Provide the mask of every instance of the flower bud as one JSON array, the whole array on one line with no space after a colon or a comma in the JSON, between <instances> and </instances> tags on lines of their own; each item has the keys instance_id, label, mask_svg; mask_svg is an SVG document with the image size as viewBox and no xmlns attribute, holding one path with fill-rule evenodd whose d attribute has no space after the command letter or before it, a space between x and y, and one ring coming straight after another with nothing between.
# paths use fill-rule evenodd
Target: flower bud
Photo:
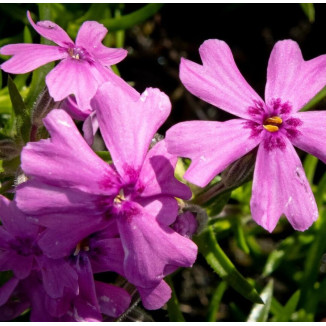
<instances>
[{"instance_id":1,"label":"flower bud","mask_svg":"<svg viewBox=\"0 0 326 326\"><path fill-rule=\"evenodd\" d=\"M53 98L50 95L47 87L45 87L40 94L37 99L33 107L31 120L32 124L33 125L38 128L42 126L43 125L43 121L42 121L46 116L52 109L57 107L61 103L59 102L55 102Z\"/></svg>"},{"instance_id":2,"label":"flower bud","mask_svg":"<svg viewBox=\"0 0 326 326\"><path fill-rule=\"evenodd\" d=\"M222 181L226 188L234 188L239 186L250 179L253 173L255 164L256 156L256 151L251 151L246 155L231 164L223 171L221 175Z\"/></svg>"},{"instance_id":3,"label":"flower bud","mask_svg":"<svg viewBox=\"0 0 326 326\"><path fill-rule=\"evenodd\" d=\"M186 212L181 214L177 216L177 218L173 225L171 227L177 232L181 235L188 238L191 238L194 233L196 232L198 225L194 215L190 212L188 211Z\"/></svg>"},{"instance_id":4,"label":"flower bud","mask_svg":"<svg viewBox=\"0 0 326 326\"><path fill-rule=\"evenodd\" d=\"M14 141L10 139L4 139L0 140L0 159L3 160L10 160L16 157L20 154L20 149Z\"/></svg>"}]
</instances>

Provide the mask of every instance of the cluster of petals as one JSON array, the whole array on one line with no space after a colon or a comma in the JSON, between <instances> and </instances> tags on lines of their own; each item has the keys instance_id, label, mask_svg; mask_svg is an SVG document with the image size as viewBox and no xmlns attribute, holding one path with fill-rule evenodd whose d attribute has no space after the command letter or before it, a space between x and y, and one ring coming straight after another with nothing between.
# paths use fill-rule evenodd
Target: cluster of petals
<instances>
[{"instance_id":1,"label":"cluster of petals","mask_svg":"<svg viewBox=\"0 0 326 326\"><path fill-rule=\"evenodd\" d=\"M63 29L51 21L42 21L35 24L28 12L28 18L35 31L58 45L15 44L2 47L0 53L13 56L0 67L8 73L27 73L51 61L62 60L45 78L50 95L57 101L64 101L61 109L52 109L43 122L49 133L50 138L28 143L21 153L21 167L29 180L17 186L14 202L0 196L2 226L0 230L3 242L0 248L0 270L5 271L13 270L14 276L1 287L0 304L0 320L9 320L19 316L26 308L31 308L31 321L98 321L115 319L127 309L131 301L130 295L123 289L106 283L95 281L94 274L112 272L119 274L136 287L146 309L157 309L163 306L171 296L171 289L163 278L180 267L191 267L197 257L197 247L190 239L196 228L196 221L191 213L179 214L179 206L176 197L188 200L191 196L191 190L173 176L177 157L168 153L164 140L152 145L153 137L170 113L171 105L167 96L157 89L149 88L140 94L112 72L110 66L119 62L126 56L126 50L106 48L101 42L107 32L106 28L97 22L87 21L80 27L75 44ZM110 162L102 160L89 145L98 126L111 157ZM83 138L72 119L85 120Z\"/></svg>"},{"instance_id":2,"label":"cluster of petals","mask_svg":"<svg viewBox=\"0 0 326 326\"><path fill-rule=\"evenodd\" d=\"M45 254L39 245L39 240L42 236L43 228L28 221L27 217L17 207L15 203L2 196L0 200L1 218L2 226L0 226L1 241L0 248L0 271L13 271L13 276L0 287L0 320L2 321L14 319L27 309L31 308L30 321L101 321L103 313L110 318L116 318L128 308L131 300L130 296L125 290L109 284L94 281L91 263L92 258L82 254L54 259Z\"/></svg>"},{"instance_id":3,"label":"cluster of petals","mask_svg":"<svg viewBox=\"0 0 326 326\"><path fill-rule=\"evenodd\" d=\"M50 62L61 60L46 76L46 84L49 90L50 95L56 101L64 101L63 106L73 117L79 120L85 120L84 131L89 142L92 143L92 137L97 129L97 120L90 103L96 92L99 86L108 80L113 80L123 88L126 83L112 71L111 66L120 62L126 57L127 53L126 49L110 48L106 47L101 43L108 31L103 25L95 21L87 21L82 24L77 35L75 43L73 42L66 32L58 25L50 21L42 21L34 23L29 12L27 14L30 23L37 33L58 45L32 44L12 44L4 46L0 49L0 54L13 56L1 65L1 69L9 73L18 74L30 72L39 67Z\"/></svg>"},{"instance_id":4,"label":"cluster of petals","mask_svg":"<svg viewBox=\"0 0 326 326\"><path fill-rule=\"evenodd\" d=\"M199 49L202 65L183 58L180 67L180 78L186 88L201 99L238 117L225 122L205 121L192 121L179 123L168 130L166 140L169 153L192 159L191 165L183 177L188 181L202 187L206 185L230 164L253 150L257 150L257 155L254 172L251 205L252 216L255 221L270 232L274 229L281 215L284 214L296 230L305 230L318 218L318 212L316 203L301 163L293 145L317 157L326 164L326 128L326 111L304 112L297 112L326 85L326 56L323 55L308 61L304 60L297 42L289 40L280 41L275 44L269 59L265 92L265 101L252 89L238 70L230 49L224 41L211 39L204 42Z\"/></svg>"},{"instance_id":5,"label":"cluster of petals","mask_svg":"<svg viewBox=\"0 0 326 326\"><path fill-rule=\"evenodd\" d=\"M22 153L22 169L31 179L19 186L16 195L16 201L18 206L24 213L34 217L34 222L46 227L39 242L40 247L50 258L57 259L70 255L78 245L112 222L111 227L117 227L117 238L111 242L116 250L110 252L112 262L120 262L105 267L120 274L137 287L145 307L149 309L160 308L170 298L170 289L163 278L179 267L190 267L196 259L197 247L191 240L179 234L170 227L176 220L178 213L178 204L175 197L188 199L192 196L189 188L174 178L174 170L177 160L175 156L167 153L164 141L159 142L148 151L153 136L169 114L170 110L170 103L167 96L158 90L149 88L141 95L134 90L127 94L111 82L107 82L100 87L92 102L98 116L101 133L112 158L113 164L108 164L95 154L82 137L70 116L63 110L52 110L43 121L50 134L51 138L27 144ZM102 255L110 254L102 249ZM102 245L109 247L105 240ZM88 253L92 252L88 245Z\"/></svg>"}]
</instances>

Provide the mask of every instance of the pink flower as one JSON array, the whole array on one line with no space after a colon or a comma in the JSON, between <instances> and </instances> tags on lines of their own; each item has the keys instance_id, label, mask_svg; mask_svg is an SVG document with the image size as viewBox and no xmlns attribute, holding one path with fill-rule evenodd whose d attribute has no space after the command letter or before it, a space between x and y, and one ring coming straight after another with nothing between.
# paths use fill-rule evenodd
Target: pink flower
<instances>
[{"instance_id":1,"label":"pink flower","mask_svg":"<svg viewBox=\"0 0 326 326\"><path fill-rule=\"evenodd\" d=\"M78 243L93 233L100 231L111 222L116 223L123 253L117 249L114 253L118 262L123 256L123 265L116 270L123 275L138 288L144 304L149 309L156 309L164 304L170 296L170 290L163 278L180 267L189 267L194 263L197 253L197 247L193 242L174 231L170 226L175 222L178 212L178 204L175 197L187 199L191 197L190 189L174 178L174 170L178 157L167 153L165 142L161 141L149 150L153 136L169 115L171 107L168 97L157 89L149 88L142 94L122 91L115 83L107 82L100 87L92 102L96 112L101 133L112 158L113 164L108 164L96 155L81 136L75 124L64 110L52 110L43 121L52 138L27 144L22 153L22 169L31 179L20 185L16 193L17 204L22 211L37 218L37 223L47 227L39 243L48 256L54 259L65 257L74 251Z\"/></svg>"},{"instance_id":2,"label":"pink flower","mask_svg":"<svg viewBox=\"0 0 326 326\"><path fill-rule=\"evenodd\" d=\"M265 93L265 101L249 86L237 68L230 49L225 42L218 40L206 40L199 49L203 66L183 58L180 68L180 77L184 85L190 92L211 104L240 117L225 122L203 121L192 121L180 123L169 130L166 139L169 153L190 158L193 162L183 178L199 186L205 186L230 164L258 146L258 150L254 174L251 204L252 218L270 232L274 229L281 215L285 214L289 221L296 230L305 230L318 218L318 212L316 203L301 163L293 145L314 155L326 162L326 123L326 112L297 112L326 85L326 55L304 62L300 49L296 42L289 40L280 41L274 47L269 60Z\"/></svg>"},{"instance_id":3,"label":"pink flower","mask_svg":"<svg viewBox=\"0 0 326 326\"><path fill-rule=\"evenodd\" d=\"M125 58L127 54L127 50L121 49L107 48L101 42L107 33L107 29L103 25L93 21L85 21L79 30L75 44L61 27L50 21L41 21L35 24L28 11L27 15L30 22L34 29L41 35L57 44L57 46L52 45L34 44L13 44L2 47L0 53L4 55L13 55L13 57L1 65L1 69L9 73L17 74L21 74L29 72L47 63L58 60L62 60L46 77L46 81L50 94L56 101L60 101L72 94L75 96L79 109L85 115L89 115L92 111L90 105L90 100L95 94L100 84L107 80L114 80L123 87L124 81L111 70L110 66L119 62Z\"/></svg>"}]
</instances>

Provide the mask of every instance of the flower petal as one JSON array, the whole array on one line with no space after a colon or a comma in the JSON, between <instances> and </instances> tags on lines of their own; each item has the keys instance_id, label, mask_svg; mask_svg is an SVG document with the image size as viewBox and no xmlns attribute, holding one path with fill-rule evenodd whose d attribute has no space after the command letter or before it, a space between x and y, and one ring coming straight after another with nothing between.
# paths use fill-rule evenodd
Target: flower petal
<instances>
[{"instance_id":1,"label":"flower petal","mask_svg":"<svg viewBox=\"0 0 326 326\"><path fill-rule=\"evenodd\" d=\"M262 102L262 100L246 81L236 66L232 53L228 45L223 41L215 39L211 39L204 42L201 46L199 50L203 65L199 65L186 59L181 58L180 73L180 79L188 91L205 101L226 111L242 118L252 118L248 112L248 108L252 106L255 102Z\"/></svg>"},{"instance_id":2,"label":"flower petal","mask_svg":"<svg viewBox=\"0 0 326 326\"><path fill-rule=\"evenodd\" d=\"M50 21L40 21L35 24L31 17L29 10L27 13L28 20L33 27L39 34L47 39L52 41L57 44L63 47L66 47L74 44L73 42L68 35L61 27L54 23Z\"/></svg>"},{"instance_id":3,"label":"flower petal","mask_svg":"<svg viewBox=\"0 0 326 326\"><path fill-rule=\"evenodd\" d=\"M101 43L108 31L103 25L95 21L87 21L82 24L79 30L76 39L76 46L85 48L90 53L97 59L98 59L100 63L104 65L109 66L116 64L124 59L127 55L127 51L123 49L108 48Z\"/></svg>"},{"instance_id":4,"label":"flower petal","mask_svg":"<svg viewBox=\"0 0 326 326\"><path fill-rule=\"evenodd\" d=\"M94 221L90 218L79 217L81 218L76 219L76 225L78 222L78 226L72 227L72 225L67 223L62 223L61 229L48 229L43 232L41 237L38 243L44 254L53 259L57 259L65 257L74 254L77 244L89 236L89 235L102 229L105 227L105 223L102 223L96 220Z\"/></svg>"},{"instance_id":5,"label":"flower petal","mask_svg":"<svg viewBox=\"0 0 326 326\"><path fill-rule=\"evenodd\" d=\"M151 215L156 217L157 221L166 225L171 225L176 220L179 208L177 200L175 198L168 196L161 196L157 196L149 197L142 198L144 197L139 197L132 200L138 203Z\"/></svg>"},{"instance_id":6,"label":"flower petal","mask_svg":"<svg viewBox=\"0 0 326 326\"><path fill-rule=\"evenodd\" d=\"M89 105L89 108L83 108L83 110L80 109L77 104L74 95L70 95L62 102L61 103L59 108L64 110L74 119L78 120L83 121L91 114L92 110L92 109Z\"/></svg>"},{"instance_id":7,"label":"flower petal","mask_svg":"<svg viewBox=\"0 0 326 326\"><path fill-rule=\"evenodd\" d=\"M326 111L312 111L310 112L300 112L291 116L294 118L296 118L302 121L302 125L295 127L299 132L298 137L291 138L293 145L317 157L325 163L326 163L326 141L325 143L326 135Z\"/></svg>"},{"instance_id":8,"label":"flower petal","mask_svg":"<svg viewBox=\"0 0 326 326\"><path fill-rule=\"evenodd\" d=\"M61 61L46 77L46 83L48 87L50 95L53 97L55 101L60 101L72 94L74 94L78 105L82 111L89 111L90 101L95 94L98 86L97 82L91 71L91 66L87 61L81 60L77 60L72 58L68 58Z\"/></svg>"},{"instance_id":9,"label":"flower petal","mask_svg":"<svg viewBox=\"0 0 326 326\"><path fill-rule=\"evenodd\" d=\"M118 219L118 226L122 243L125 251L125 258L124 265L125 275L129 282L141 287L152 287L159 283L165 275L165 269L171 266L176 267L190 267L194 263L197 253L197 246L191 241L181 236L165 225L159 223L140 206L138 204L130 202L125 202L121 209L121 215Z\"/></svg>"},{"instance_id":10,"label":"flower petal","mask_svg":"<svg viewBox=\"0 0 326 326\"><path fill-rule=\"evenodd\" d=\"M86 119L83 124L83 129L85 141L91 146L92 145L94 141L94 137L98 129L98 121L95 112L92 112Z\"/></svg>"},{"instance_id":11,"label":"flower petal","mask_svg":"<svg viewBox=\"0 0 326 326\"><path fill-rule=\"evenodd\" d=\"M149 88L140 96L131 91L127 93L117 85L108 82L101 86L92 101L92 105L96 110L97 115L101 132L107 147L111 154L115 166L126 183L135 182L144 160L153 136L158 129L163 123L170 113L171 105L168 97L157 89Z\"/></svg>"},{"instance_id":12,"label":"flower petal","mask_svg":"<svg viewBox=\"0 0 326 326\"><path fill-rule=\"evenodd\" d=\"M108 195L118 193L119 183L118 177L111 167L97 156L87 144L79 132L69 115L64 110L52 110L43 121L51 135L51 139L47 139L36 142L30 142L24 148L22 154L22 167L25 173L31 176L36 177L41 181L50 185L68 188L74 188L83 191L98 194L104 194Z\"/></svg>"},{"instance_id":13,"label":"flower petal","mask_svg":"<svg viewBox=\"0 0 326 326\"><path fill-rule=\"evenodd\" d=\"M39 231L39 227L27 222L26 217L17 207L15 201L9 201L5 196L0 195L0 204L1 220L3 225L8 232L13 236L17 236L33 238L36 237ZM4 240L3 236L1 239Z\"/></svg>"},{"instance_id":14,"label":"flower petal","mask_svg":"<svg viewBox=\"0 0 326 326\"><path fill-rule=\"evenodd\" d=\"M37 180L33 179L22 184L17 188L16 195L16 201L18 206L25 214L32 215L26 218L32 223L38 224L52 228L60 228L61 223L70 223L72 219L78 220L78 216L92 216L92 218L101 218L105 213L113 198L103 195L96 195L78 190L79 189L73 189L51 186Z\"/></svg>"},{"instance_id":15,"label":"flower petal","mask_svg":"<svg viewBox=\"0 0 326 326\"><path fill-rule=\"evenodd\" d=\"M179 123L168 130L166 134L166 140L168 151L172 154L189 158L193 161L184 176L186 180L201 187L206 186L214 177L225 169L230 164L241 157L246 154L258 145L261 139L260 135L254 136L251 135L252 131L243 119L235 119L224 122L206 121L192 121ZM194 138L194 134L200 135Z\"/></svg>"},{"instance_id":16,"label":"flower petal","mask_svg":"<svg viewBox=\"0 0 326 326\"><path fill-rule=\"evenodd\" d=\"M279 98L284 101L288 101L292 106L293 113L294 112L298 111L324 87L326 83L326 54L308 61L304 61L301 51L297 43L291 40L284 40L276 43L271 53L268 65L267 76L267 80L265 92L265 99L267 104L273 99Z\"/></svg>"},{"instance_id":17,"label":"flower petal","mask_svg":"<svg viewBox=\"0 0 326 326\"><path fill-rule=\"evenodd\" d=\"M284 142L287 146L283 149L275 148L272 150L266 150L262 143L259 147L254 175L251 203L251 210L253 219L260 225L270 232L274 229L282 213L284 213L294 229L301 231L306 230L318 218L318 212L315 200L308 182L305 175L301 162L292 145L287 138L283 138Z\"/></svg>"},{"instance_id":18,"label":"flower petal","mask_svg":"<svg viewBox=\"0 0 326 326\"><path fill-rule=\"evenodd\" d=\"M59 298L63 296L65 288L69 289L69 291L73 293L78 294L78 279L77 275L75 271L66 260L62 259L50 259L43 255L37 259L39 264L40 270L42 274L43 284L44 289L51 298Z\"/></svg>"},{"instance_id":19,"label":"flower petal","mask_svg":"<svg viewBox=\"0 0 326 326\"><path fill-rule=\"evenodd\" d=\"M13 57L8 60L1 65L1 69L9 73L17 74L21 74L29 72L50 62L65 58L68 55L57 46L46 45L40 44L11 44L1 48L0 53L4 55L13 55Z\"/></svg>"},{"instance_id":20,"label":"flower petal","mask_svg":"<svg viewBox=\"0 0 326 326\"><path fill-rule=\"evenodd\" d=\"M96 293L100 307L102 313L109 316L116 317L120 316L129 306L131 301L131 297L124 289L108 284L101 282L95 281Z\"/></svg>"},{"instance_id":21,"label":"flower petal","mask_svg":"<svg viewBox=\"0 0 326 326\"><path fill-rule=\"evenodd\" d=\"M166 142L163 140L156 144L147 154L140 173L137 186L143 188L141 195L143 197L157 195L168 195L185 199L190 199L192 194L190 188L176 179L174 175L175 167L177 163L177 156L169 154L166 147Z\"/></svg>"},{"instance_id":22,"label":"flower petal","mask_svg":"<svg viewBox=\"0 0 326 326\"><path fill-rule=\"evenodd\" d=\"M141 297L143 306L147 309L150 310L155 310L160 308L170 299L172 290L164 280L160 280L162 281L153 287L147 288L137 287L137 291L138 290Z\"/></svg>"},{"instance_id":23,"label":"flower petal","mask_svg":"<svg viewBox=\"0 0 326 326\"><path fill-rule=\"evenodd\" d=\"M0 306L4 305L9 299L13 292L17 286L19 282L19 279L13 277L3 285L0 288Z\"/></svg>"},{"instance_id":24,"label":"flower petal","mask_svg":"<svg viewBox=\"0 0 326 326\"><path fill-rule=\"evenodd\" d=\"M116 238L97 240L94 236L90 238L90 259L94 273L100 273L109 271L113 271L121 275L124 275L123 263L124 257L124 253L120 238Z\"/></svg>"}]
</instances>

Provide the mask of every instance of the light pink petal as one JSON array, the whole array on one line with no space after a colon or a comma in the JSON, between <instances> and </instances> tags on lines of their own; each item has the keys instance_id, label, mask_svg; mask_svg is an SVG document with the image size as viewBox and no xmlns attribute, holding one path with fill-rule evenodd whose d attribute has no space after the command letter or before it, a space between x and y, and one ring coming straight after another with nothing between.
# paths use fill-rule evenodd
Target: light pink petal
<instances>
[{"instance_id":1,"label":"light pink petal","mask_svg":"<svg viewBox=\"0 0 326 326\"><path fill-rule=\"evenodd\" d=\"M83 127L84 136L85 140L90 146L92 145L94 141L94 137L99 127L97 117L95 113L96 112L92 112L86 119L84 122Z\"/></svg>"},{"instance_id":2,"label":"light pink petal","mask_svg":"<svg viewBox=\"0 0 326 326\"><path fill-rule=\"evenodd\" d=\"M168 195L185 199L190 199L192 195L191 191L189 187L177 180L174 175L175 167L177 163L177 156L169 154L166 147L166 142L163 140L156 144L147 154L142 167L138 181L138 186L144 189L141 194L142 197L157 195Z\"/></svg>"},{"instance_id":3,"label":"light pink petal","mask_svg":"<svg viewBox=\"0 0 326 326\"><path fill-rule=\"evenodd\" d=\"M9 299L13 292L17 286L19 282L19 279L13 277L3 285L0 288L0 306L4 305Z\"/></svg>"},{"instance_id":4,"label":"light pink petal","mask_svg":"<svg viewBox=\"0 0 326 326\"><path fill-rule=\"evenodd\" d=\"M29 10L27 13L28 20L33 27L39 34L47 39L52 41L57 44L63 47L67 47L72 45L74 44L73 42L68 35L61 27L54 23L50 21L40 21L35 24L31 17Z\"/></svg>"},{"instance_id":5,"label":"light pink petal","mask_svg":"<svg viewBox=\"0 0 326 326\"><path fill-rule=\"evenodd\" d=\"M157 221L166 225L171 225L176 219L178 212L179 207L176 199L170 196L159 196L148 197L142 198L144 197L139 197L132 200L143 206L146 211L151 215L156 217Z\"/></svg>"},{"instance_id":6,"label":"light pink petal","mask_svg":"<svg viewBox=\"0 0 326 326\"><path fill-rule=\"evenodd\" d=\"M13 55L13 57L8 60L1 65L1 69L9 73L17 74L21 74L29 72L50 62L65 58L67 55L60 47L56 46L37 44L11 44L1 48L0 53L4 55Z\"/></svg>"},{"instance_id":7,"label":"light pink petal","mask_svg":"<svg viewBox=\"0 0 326 326\"><path fill-rule=\"evenodd\" d=\"M144 93L137 98L134 93L127 93L117 85L109 82L101 86L92 101L92 105L96 110L97 115L101 132L107 147L111 154L115 166L125 182L134 182L137 178L153 136L166 119L170 112L171 106L168 97L157 89L150 88L146 89Z\"/></svg>"},{"instance_id":8,"label":"light pink petal","mask_svg":"<svg viewBox=\"0 0 326 326\"><path fill-rule=\"evenodd\" d=\"M80 28L76 40L76 46L81 47L85 49L102 64L108 66L114 65L124 59L127 55L127 51L123 49L108 48L101 43L108 31L103 25L95 21L86 21Z\"/></svg>"},{"instance_id":9,"label":"light pink petal","mask_svg":"<svg viewBox=\"0 0 326 326\"><path fill-rule=\"evenodd\" d=\"M16 196L16 201L19 208L26 214L28 214L27 220L34 223L50 227L60 227L60 224L64 221L68 222L67 220L71 214L74 219L78 220L78 216L91 216L92 219L102 217L113 200L103 195L96 195L78 190L79 189L74 189L51 186L36 180L29 180L17 187ZM59 214L63 218L58 218ZM55 217L52 215L58 215Z\"/></svg>"},{"instance_id":10,"label":"light pink petal","mask_svg":"<svg viewBox=\"0 0 326 326\"><path fill-rule=\"evenodd\" d=\"M279 98L284 102L288 101L292 107L294 112L298 111L326 85L326 55L320 56L308 61L304 61L299 47L297 43L291 40L284 40L276 43L270 56L267 73L267 82L265 92L265 99L267 104L273 99Z\"/></svg>"},{"instance_id":11,"label":"light pink petal","mask_svg":"<svg viewBox=\"0 0 326 326\"><path fill-rule=\"evenodd\" d=\"M46 83L48 87L50 95L54 98L55 101L60 101L71 95L75 95L76 101L78 106L82 111L89 110L90 101L95 94L98 86L98 84L91 71L91 66L87 61L74 59L69 57L69 58L62 60L46 77Z\"/></svg>"},{"instance_id":12,"label":"light pink petal","mask_svg":"<svg viewBox=\"0 0 326 326\"><path fill-rule=\"evenodd\" d=\"M248 108L254 105L255 101L262 102L261 98L257 94L248 84L236 66L232 53L228 45L223 41L211 39L204 42L201 46L199 50L203 65L200 65L186 59L182 58L180 68L180 78L185 87L193 94L205 101L237 116L244 118L251 118L248 112Z\"/></svg>"},{"instance_id":13,"label":"light pink petal","mask_svg":"<svg viewBox=\"0 0 326 326\"><path fill-rule=\"evenodd\" d=\"M74 119L78 120L83 121L91 114L92 110L92 109L89 105L89 108L83 108L83 110L80 109L77 104L74 95L70 95L72 96L69 96L61 103L59 108L64 110Z\"/></svg>"},{"instance_id":14,"label":"light pink petal","mask_svg":"<svg viewBox=\"0 0 326 326\"><path fill-rule=\"evenodd\" d=\"M138 290L141 297L143 306L147 309L149 310L153 310L160 309L171 297L171 289L168 285L163 279L159 284L153 287L147 288L145 288L137 287L137 291Z\"/></svg>"},{"instance_id":15,"label":"light pink petal","mask_svg":"<svg viewBox=\"0 0 326 326\"><path fill-rule=\"evenodd\" d=\"M51 135L50 139L42 140L38 142L30 142L24 148L22 154L22 168L27 175L39 178L41 181L50 185L78 189L82 191L98 194L104 194L109 195L118 192L119 182L118 178L112 168L95 154L82 137L69 115L64 110L52 110L43 121Z\"/></svg>"},{"instance_id":16,"label":"light pink petal","mask_svg":"<svg viewBox=\"0 0 326 326\"><path fill-rule=\"evenodd\" d=\"M165 275L165 268L171 266L176 267L190 267L194 263L197 253L197 246L191 241L181 236L165 225L157 222L155 218L147 213L142 207L135 203L131 203L125 202L121 209L121 215L118 219L118 225L121 239L125 253L125 259L124 263L125 275L129 282L141 287L151 287L157 285Z\"/></svg>"},{"instance_id":17,"label":"light pink petal","mask_svg":"<svg viewBox=\"0 0 326 326\"><path fill-rule=\"evenodd\" d=\"M286 148L282 149L277 148L267 151L262 144L258 151L254 175L251 203L251 210L253 219L260 225L270 232L274 229L282 213L284 213L294 229L301 231L306 230L318 218L318 212L316 203L299 158L292 145L287 138L283 138Z\"/></svg>"},{"instance_id":18,"label":"light pink petal","mask_svg":"<svg viewBox=\"0 0 326 326\"><path fill-rule=\"evenodd\" d=\"M291 116L300 120L303 124L295 128L299 131L299 135L291 140L294 146L295 146L317 157L325 163L326 163L326 111L313 111L309 112L300 112Z\"/></svg>"},{"instance_id":19,"label":"light pink petal","mask_svg":"<svg viewBox=\"0 0 326 326\"><path fill-rule=\"evenodd\" d=\"M110 316L114 317L118 317L127 310L129 306L131 301L131 297L124 289L108 284L101 282L95 281L96 293L100 307L101 313Z\"/></svg>"},{"instance_id":20,"label":"light pink petal","mask_svg":"<svg viewBox=\"0 0 326 326\"><path fill-rule=\"evenodd\" d=\"M258 145L261 140L260 135L254 136L251 135L252 130L247 127L245 120L239 119L235 119L224 122L206 121L192 121L179 123L168 130L166 134L166 140L168 151L172 154L189 158L193 161L184 176L185 179L194 184L204 188L214 177L225 169L230 164L249 152Z\"/></svg>"}]
</instances>

